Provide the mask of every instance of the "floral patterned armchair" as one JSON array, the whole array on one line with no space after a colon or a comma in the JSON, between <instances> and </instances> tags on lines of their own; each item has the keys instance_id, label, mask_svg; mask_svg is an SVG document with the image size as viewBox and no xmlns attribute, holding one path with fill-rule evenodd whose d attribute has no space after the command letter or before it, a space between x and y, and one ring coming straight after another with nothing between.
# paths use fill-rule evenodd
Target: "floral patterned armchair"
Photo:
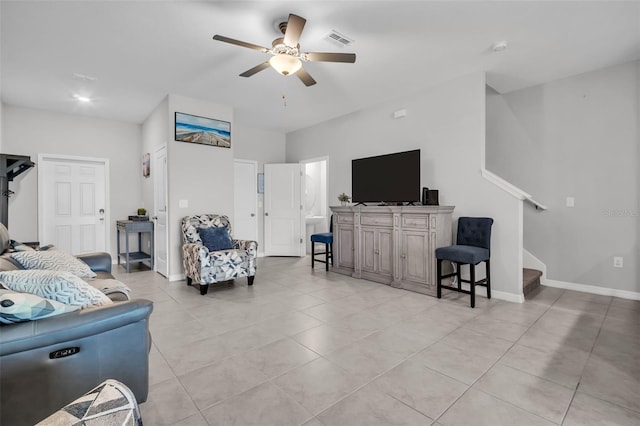
<instances>
[{"instance_id":1,"label":"floral patterned armchair","mask_svg":"<svg viewBox=\"0 0 640 426\"><path fill-rule=\"evenodd\" d=\"M210 251L203 243L199 233L201 229L213 227L226 227L231 236L231 227L228 217L222 215L204 214L195 216L187 216L182 219L183 245L183 264L188 286L194 282L200 285L200 291L203 296L207 293L208 285L213 283L232 280L242 277L248 277L248 284L252 286L256 272L257 241L241 240L232 239L233 249Z\"/></svg>"}]
</instances>

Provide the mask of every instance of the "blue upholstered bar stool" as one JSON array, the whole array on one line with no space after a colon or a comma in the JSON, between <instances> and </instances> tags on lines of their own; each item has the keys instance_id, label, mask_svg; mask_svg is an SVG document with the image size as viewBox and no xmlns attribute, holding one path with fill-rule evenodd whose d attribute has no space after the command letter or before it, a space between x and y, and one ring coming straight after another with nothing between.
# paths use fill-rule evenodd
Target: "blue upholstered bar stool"
<instances>
[{"instance_id":1,"label":"blue upholstered bar stool","mask_svg":"<svg viewBox=\"0 0 640 426\"><path fill-rule=\"evenodd\" d=\"M326 233L320 233L311 235L312 254L311 265L313 270L315 261L325 263L325 268L327 272L329 269L329 259L333 266L333 252L332 248L333 240L332 229L333 227L332 218L331 216L330 228L330 232ZM315 248L316 243L325 244L325 248L324 252L320 252L316 253ZM315 255L324 255L324 260L319 259L315 259Z\"/></svg>"},{"instance_id":2,"label":"blue upholstered bar stool","mask_svg":"<svg viewBox=\"0 0 640 426\"><path fill-rule=\"evenodd\" d=\"M471 308L475 308L475 286L479 285L487 287L487 298L491 299L490 274L490 252L491 230L493 219L489 218L460 217L458 221L457 238L457 245L437 248L435 254L437 261L437 297L441 298L442 288L459 292L469 294L471 299L470 304ZM475 265L484 261L486 265L486 278L476 282L475 271ZM456 264L456 271L442 276L442 260L447 260ZM470 265L470 280L463 280L461 276L461 266L466 264ZM442 285L442 279L457 276L457 287ZM466 290L462 288L462 282L470 284L470 289Z\"/></svg>"}]
</instances>

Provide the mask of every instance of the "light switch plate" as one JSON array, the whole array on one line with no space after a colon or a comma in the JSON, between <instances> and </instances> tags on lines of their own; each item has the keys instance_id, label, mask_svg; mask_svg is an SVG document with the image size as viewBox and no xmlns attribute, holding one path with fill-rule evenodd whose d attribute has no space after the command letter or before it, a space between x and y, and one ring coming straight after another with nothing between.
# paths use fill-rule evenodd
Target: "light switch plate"
<instances>
[{"instance_id":1,"label":"light switch plate","mask_svg":"<svg viewBox=\"0 0 640 426\"><path fill-rule=\"evenodd\" d=\"M188 204L188 200L179 200L179 208L188 208L189 202Z\"/></svg>"},{"instance_id":2,"label":"light switch plate","mask_svg":"<svg viewBox=\"0 0 640 426\"><path fill-rule=\"evenodd\" d=\"M566 206L569 207L574 207L575 205L575 201L574 197L567 197L566 200Z\"/></svg>"}]
</instances>

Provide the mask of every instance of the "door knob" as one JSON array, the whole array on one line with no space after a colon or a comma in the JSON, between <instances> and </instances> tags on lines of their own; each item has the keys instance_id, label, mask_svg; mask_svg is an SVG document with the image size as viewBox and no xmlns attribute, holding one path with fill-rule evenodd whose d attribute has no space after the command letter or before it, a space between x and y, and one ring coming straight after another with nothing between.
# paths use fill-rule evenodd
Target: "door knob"
<instances>
[{"instance_id":1,"label":"door knob","mask_svg":"<svg viewBox=\"0 0 640 426\"><path fill-rule=\"evenodd\" d=\"M251 213L250 216L253 217L256 215L253 213Z\"/></svg>"},{"instance_id":2,"label":"door knob","mask_svg":"<svg viewBox=\"0 0 640 426\"><path fill-rule=\"evenodd\" d=\"M268 212L265 212L265 216L269 216Z\"/></svg>"}]
</instances>

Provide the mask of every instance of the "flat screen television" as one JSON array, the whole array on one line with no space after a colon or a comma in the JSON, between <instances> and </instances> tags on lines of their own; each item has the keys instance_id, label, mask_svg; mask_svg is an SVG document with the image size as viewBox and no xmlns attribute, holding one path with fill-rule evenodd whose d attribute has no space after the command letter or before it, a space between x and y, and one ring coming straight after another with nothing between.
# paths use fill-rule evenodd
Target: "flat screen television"
<instances>
[{"instance_id":1,"label":"flat screen television","mask_svg":"<svg viewBox=\"0 0 640 426\"><path fill-rule=\"evenodd\" d=\"M382 202L387 203L420 202L420 149L409 151L352 160L352 201L358 203L365 203Z\"/></svg>"}]
</instances>

